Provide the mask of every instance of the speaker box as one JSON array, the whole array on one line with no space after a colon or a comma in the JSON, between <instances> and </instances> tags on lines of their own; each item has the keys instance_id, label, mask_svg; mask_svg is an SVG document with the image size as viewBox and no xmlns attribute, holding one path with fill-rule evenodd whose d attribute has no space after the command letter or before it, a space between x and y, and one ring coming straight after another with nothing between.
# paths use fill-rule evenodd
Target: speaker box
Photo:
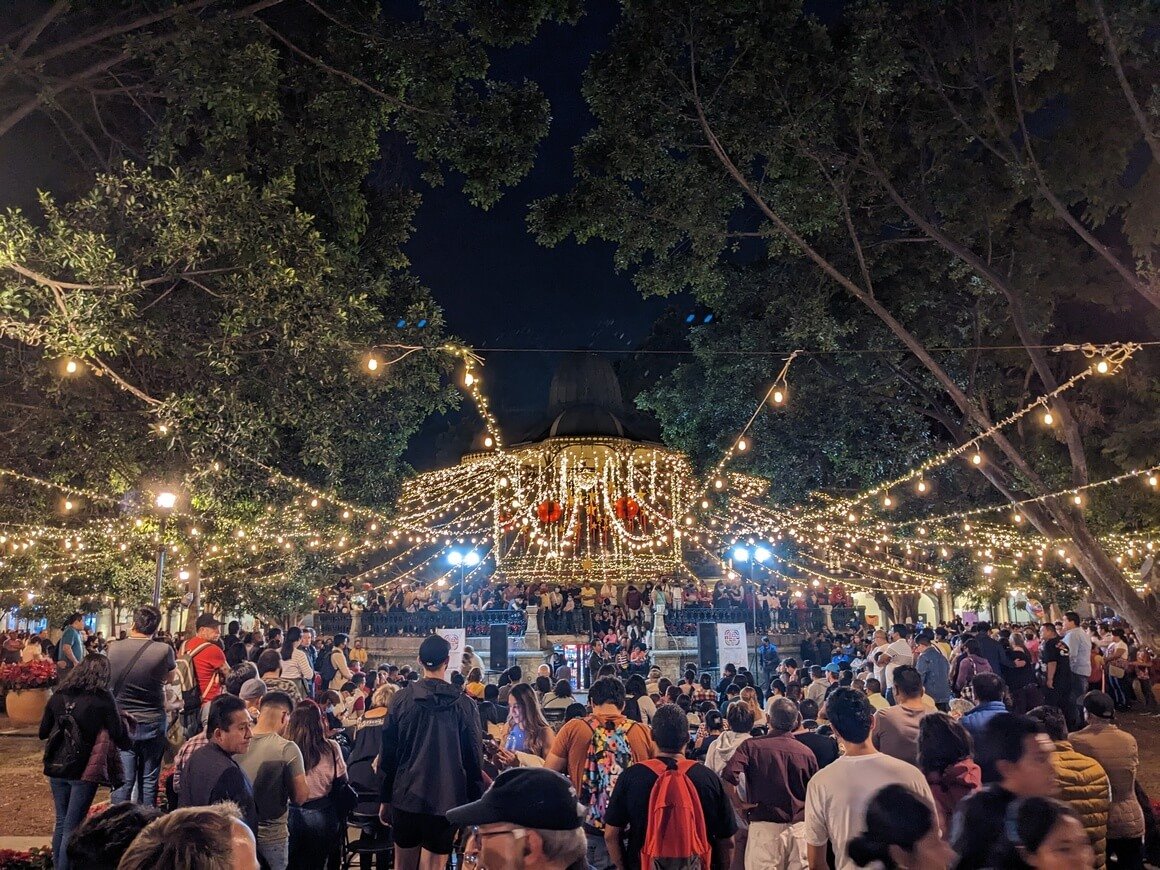
<instances>
[{"instance_id":1,"label":"speaker box","mask_svg":"<svg viewBox=\"0 0 1160 870\"><path fill-rule=\"evenodd\" d=\"M490 668L494 671L503 671L509 667L509 651L508 647L509 633L508 624L491 624L490 629Z\"/></svg>"},{"instance_id":2,"label":"speaker box","mask_svg":"<svg viewBox=\"0 0 1160 870\"><path fill-rule=\"evenodd\" d=\"M704 623L698 623L698 630L699 668L704 670L718 669L717 627L715 623Z\"/></svg>"}]
</instances>

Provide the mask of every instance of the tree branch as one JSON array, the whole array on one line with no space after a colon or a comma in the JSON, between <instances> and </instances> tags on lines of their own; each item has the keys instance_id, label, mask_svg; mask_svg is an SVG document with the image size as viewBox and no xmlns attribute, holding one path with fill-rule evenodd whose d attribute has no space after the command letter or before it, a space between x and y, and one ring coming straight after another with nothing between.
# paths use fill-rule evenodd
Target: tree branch
<instances>
[{"instance_id":1,"label":"tree branch","mask_svg":"<svg viewBox=\"0 0 1160 870\"><path fill-rule=\"evenodd\" d=\"M1091 0L1105 37L1105 43L1110 61L1122 91L1134 117L1150 149L1154 163L1160 164L1160 140L1150 126L1142 108L1126 76L1102 0Z\"/></svg>"}]
</instances>

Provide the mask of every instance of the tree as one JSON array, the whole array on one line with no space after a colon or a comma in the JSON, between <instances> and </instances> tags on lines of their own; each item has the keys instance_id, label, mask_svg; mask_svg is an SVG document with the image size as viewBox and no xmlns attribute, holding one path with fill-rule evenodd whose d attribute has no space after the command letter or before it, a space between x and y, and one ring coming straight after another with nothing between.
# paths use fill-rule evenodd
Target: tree
<instances>
[{"instance_id":1,"label":"tree","mask_svg":"<svg viewBox=\"0 0 1160 870\"><path fill-rule=\"evenodd\" d=\"M740 257L794 260L815 268L907 352L909 363L899 374L951 442L963 443L1035 394L1049 392L1089 362L1048 354L1046 347L1088 338L1093 314L1119 338L1134 337L1152 303L1151 224L1143 215L1155 201L1156 163L1133 172L1132 155L1151 138L1157 115L1130 109L1156 75L1154 23L1144 3L1118 8L1113 35L1123 76L1104 63L1110 49L1096 28L1078 29L1074 4L861 4L828 29L802 13L800 4L753 8L750 4L630 3L609 51L594 60L584 90L599 124L577 152L577 182L570 193L536 205L531 225L548 244L570 234L614 240L617 266L633 269L644 293L692 290L709 305L718 304L727 288L724 265ZM1010 502L1084 484L1108 464L1097 451L1115 421L1084 412L1106 399L1103 389L1085 386L1050 403L1059 424L1054 431L996 432L979 471ZM1082 511L1064 499L1048 499L1023 510L1030 525L1047 538L1066 538L1071 559L1098 599L1111 602L1145 634L1160 638L1160 605L1153 594L1138 595L1100 544ZM978 348L949 358L939 347Z\"/></svg>"},{"instance_id":2,"label":"tree","mask_svg":"<svg viewBox=\"0 0 1160 870\"><path fill-rule=\"evenodd\" d=\"M7 37L1 65L0 140L68 148L67 171L28 213L10 212L0 220L0 430L6 431L0 462L72 489L34 488L0 509L0 523L46 526L60 539L73 530L107 546L127 513L118 499L141 502L161 483L185 482L188 518L170 531L183 558L202 558L204 546L255 556L247 534L261 527L264 547L278 535L249 510L288 495L270 482L271 467L365 505L389 505L406 470L400 456L424 417L458 401L445 376L453 363L435 350L446 342L440 310L410 273L402 249L420 198L401 167L417 165L432 184L454 171L475 204L485 207L529 170L549 119L547 103L534 84L497 81L489 75L489 52L529 39L544 20L574 18L574 3L549 1L496 8L471 1L426 6L418 15L381 9L377 2L173 1L147 9L131 2L29 4ZM398 343L430 347L371 378L364 367L369 348ZM115 496L89 503L62 519L62 493L82 490ZM341 540L340 517L328 517L310 532L322 549ZM297 547L305 540L297 513L279 506ZM152 550L154 525L135 530ZM17 590L31 578L9 574Z\"/></svg>"}]
</instances>

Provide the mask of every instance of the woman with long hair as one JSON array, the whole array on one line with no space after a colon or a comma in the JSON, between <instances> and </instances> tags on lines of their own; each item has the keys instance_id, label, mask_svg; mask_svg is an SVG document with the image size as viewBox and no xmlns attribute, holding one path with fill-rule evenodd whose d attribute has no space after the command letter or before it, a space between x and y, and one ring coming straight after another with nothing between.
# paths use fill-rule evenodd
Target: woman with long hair
<instances>
[{"instance_id":1,"label":"woman with long hair","mask_svg":"<svg viewBox=\"0 0 1160 870\"><path fill-rule=\"evenodd\" d=\"M849 858L857 867L876 866L888 870L899 868L922 868L926 870L947 870L955 856L949 845L939 835L939 826L933 810L910 790L900 784L891 784L874 793L865 811L865 831L851 840L847 848Z\"/></svg>"},{"instance_id":2,"label":"woman with long hair","mask_svg":"<svg viewBox=\"0 0 1160 870\"><path fill-rule=\"evenodd\" d=\"M972 739L966 729L948 714L931 712L919 720L917 764L927 780L940 813L942 836L949 842L952 817L961 800L982 785L980 768L972 758Z\"/></svg>"},{"instance_id":3,"label":"woman with long hair","mask_svg":"<svg viewBox=\"0 0 1160 870\"><path fill-rule=\"evenodd\" d=\"M503 749L509 753L522 752L546 759L554 734L544 717L536 693L529 685L522 683L513 687L509 697L509 711L506 732L500 742Z\"/></svg>"},{"instance_id":4,"label":"woman with long hair","mask_svg":"<svg viewBox=\"0 0 1160 870\"><path fill-rule=\"evenodd\" d=\"M65 848L72 833L85 819L98 789L98 782L85 777L93 753L103 751L98 738L107 731L107 738L121 750L131 750L132 742L109 689L110 665L105 655L88 654L65 675L46 706L39 728L39 738L47 741L43 758L44 772L49 781L54 803L55 819L52 840L53 866L60 870L68 870L69 864ZM74 722L80 738L79 747L68 738L73 731L69 718Z\"/></svg>"},{"instance_id":5,"label":"woman with long hair","mask_svg":"<svg viewBox=\"0 0 1160 870\"><path fill-rule=\"evenodd\" d=\"M746 686L741 690L740 697L740 701L744 703L753 711L754 717L754 728L760 728L765 727L767 723L767 718L765 713L758 704L756 690L751 686Z\"/></svg>"},{"instance_id":6,"label":"woman with long hair","mask_svg":"<svg viewBox=\"0 0 1160 870\"><path fill-rule=\"evenodd\" d=\"M287 738L301 749L307 785L307 799L299 806L291 804L289 812L289 854L293 855L294 866L309 870L324 870L332 855L337 856L339 832L343 821L330 797L335 780L346 776L347 768L337 741L327 739L322 712L313 702L303 702L291 714L287 728Z\"/></svg>"},{"instance_id":7,"label":"woman with long hair","mask_svg":"<svg viewBox=\"0 0 1160 870\"><path fill-rule=\"evenodd\" d=\"M308 687L313 687L315 672L305 652L301 647L302 630L295 626L286 630L280 652L281 668L281 677L294 683L299 688L299 697L303 699L309 697Z\"/></svg>"},{"instance_id":8,"label":"woman with long hair","mask_svg":"<svg viewBox=\"0 0 1160 870\"><path fill-rule=\"evenodd\" d=\"M478 701L483 699L485 683L484 685L482 670L477 667L472 667L469 671L466 677L465 692L472 698Z\"/></svg>"}]
</instances>

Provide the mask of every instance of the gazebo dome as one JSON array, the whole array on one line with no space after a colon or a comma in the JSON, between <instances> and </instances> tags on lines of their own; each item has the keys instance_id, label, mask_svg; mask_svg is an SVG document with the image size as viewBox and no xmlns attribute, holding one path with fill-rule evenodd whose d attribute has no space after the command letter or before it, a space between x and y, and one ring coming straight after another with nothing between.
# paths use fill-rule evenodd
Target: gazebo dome
<instances>
[{"instance_id":1,"label":"gazebo dome","mask_svg":"<svg viewBox=\"0 0 1160 870\"><path fill-rule=\"evenodd\" d=\"M565 356L554 373L549 392L548 409L549 416L556 417L568 408L579 406L600 409L612 413L622 412L624 406L623 397L619 381L611 363L606 358L588 352L574 352Z\"/></svg>"}]
</instances>

